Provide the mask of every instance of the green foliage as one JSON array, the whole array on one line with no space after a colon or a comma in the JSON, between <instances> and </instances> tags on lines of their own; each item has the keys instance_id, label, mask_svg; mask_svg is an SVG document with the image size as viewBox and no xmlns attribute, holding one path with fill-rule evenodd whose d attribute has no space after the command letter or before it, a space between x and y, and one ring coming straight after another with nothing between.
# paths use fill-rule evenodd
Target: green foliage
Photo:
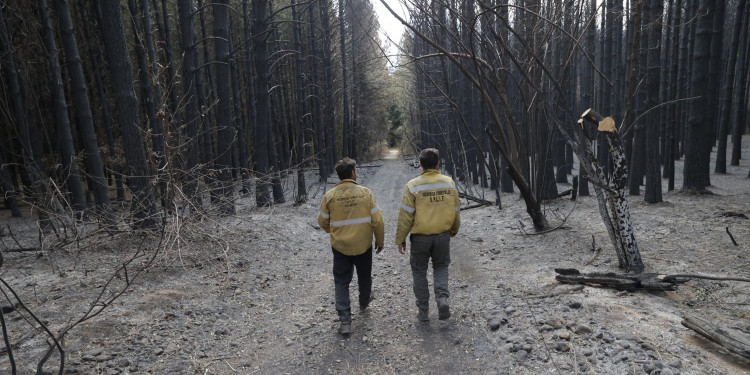
<instances>
[{"instance_id":1,"label":"green foliage","mask_svg":"<svg viewBox=\"0 0 750 375\"><path fill-rule=\"evenodd\" d=\"M402 120L402 113L396 104L392 104L388 109L388 119L390 123L390 126L387 138L389 148L393 148L396 147L400 144L403 137Z\"/></svg>"}]
</instances>

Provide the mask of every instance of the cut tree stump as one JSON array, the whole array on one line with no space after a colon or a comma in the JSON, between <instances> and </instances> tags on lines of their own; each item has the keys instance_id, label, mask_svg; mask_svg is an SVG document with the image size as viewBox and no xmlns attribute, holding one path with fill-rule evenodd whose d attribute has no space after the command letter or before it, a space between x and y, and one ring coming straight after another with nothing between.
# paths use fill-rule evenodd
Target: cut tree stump
<instances>
[{"instance_id":1,"label":"cut tree stump","mask_svg":"<svg viewBox=\"0 0 750 375\"><path fill-rule=\"evenodd\" d=\"M720 345L733 353L741 356L750 360L750 336L731 331L723 328L705 319L695 316L685 316L682 321L682 325L698 333L711 341Z\"/></svg>"}]
</instances>

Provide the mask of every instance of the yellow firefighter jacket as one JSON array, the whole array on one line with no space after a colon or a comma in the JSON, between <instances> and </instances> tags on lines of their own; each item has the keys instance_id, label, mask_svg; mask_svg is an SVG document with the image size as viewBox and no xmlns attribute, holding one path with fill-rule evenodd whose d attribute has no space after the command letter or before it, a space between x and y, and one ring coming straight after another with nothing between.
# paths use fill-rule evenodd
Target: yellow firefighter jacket
<instances>
[{"instance_id":1,"label":"yellow firefighter jacket","mask_svg":"<svg viewBox=\"0 0 750 375\"><path fill-rule=\"evenodd\" d=\"M458 231L460 226L460 216L458 192L452 179L441 174L435 169L426 170L418 177L409 181L406 186L399 212L396 239L397 244L405 243L406 237L409 232L413 234L438 234L450 230L451 235L455 235Z\"/></svg>"},{"instance_id":2,"label":"yellow firefighter jacket","mask_svg":"<svg viewBox=\"0 0 750 375\"><path fill-rule=\"evenodd\" d=\"M382 247L384 243L384 223L381 209L377 205L371 192L368 188L358 185L354 180L344 179L337 183L335 187L326 193L321 203L320 212L318 216L318 222L322 229L330 234L330 241L333 248L346 255L360 255L367 251L372 245L373 233L375 237L376 246Z\"/></svg>"}]
</instances>

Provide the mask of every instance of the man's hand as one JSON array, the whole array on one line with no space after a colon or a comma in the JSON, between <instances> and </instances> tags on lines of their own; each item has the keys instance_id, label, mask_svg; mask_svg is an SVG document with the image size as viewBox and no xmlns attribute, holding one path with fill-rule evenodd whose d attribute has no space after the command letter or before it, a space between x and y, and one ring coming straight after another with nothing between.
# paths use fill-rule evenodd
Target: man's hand
<instances>
[{"instance_id":1,"label":"man's hand","mask_svg":"<svg viewBox=\"0 0 750 375\"><path fill-rule=\"evenodd\" d=\"M406 248L406 243L403 243L398 245L398 249L399 253L404 254L406 254L407 246Z\"/></svg>"},{"instance_id":2,"label":"man's hand","mask_svg":"<svg viewBox=\"0 0 750 375\"><path fill-rule=\"evenodd\" d=\"M455 237L457 233L451 233L450 236L451 238Z\"/></svg>"},{"instance_id":3,"label":"man's hand","mask_svg":"<svg viewBox=\"0 0 750 375\"><path fill-rule=\"evenodd\" d=\"M382 246L378 246L376 249L376 254L380 254L382 252L383 248Z\"/></svg>"}]
</instances>

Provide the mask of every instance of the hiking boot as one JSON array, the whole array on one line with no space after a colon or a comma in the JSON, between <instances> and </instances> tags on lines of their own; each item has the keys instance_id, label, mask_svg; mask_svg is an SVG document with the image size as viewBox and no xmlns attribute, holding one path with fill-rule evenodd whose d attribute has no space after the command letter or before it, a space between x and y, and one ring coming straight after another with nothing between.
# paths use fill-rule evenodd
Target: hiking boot
<instances>
[{"instance_id":1,"label":"hiking boot","mask_svg":"<svg viewBox=\"0 0 750 375\"><path fill-rule=\"evenodd\" d=\"M429 322L429 318L428 316L429 310L420 308L418 314L418 320L423 323L427 322L428 323Z\"/></svg>"},{"instance_id":2,"label":"hiking boot","mask_svg":"<svg viewBox=\"0 0 750 375\"><path fill-rule=\"evenodd\" d=\"M341 322L339 332L343 335L347 335L351 334L352 330L351 326L351 322Z\"/></svg>"},{"instance_id":3,"label":"hiking boot","mask_svg":"<svg viewBox=\"0 0 750 375\"><path fill-rule=\"evenodd\" d=\"M444 298L438 298L436 299L438 307L438 311L439 315L438 316L439 320L447 320L451 315L449 306L447 302L447 299L443 297Z\"/></svg>"},{"instance_id":4,"label":"hiking boot","mask_svg":"<svg viewBox=\"0 0 750 375\"><path fill-rule=\"evenodd\" d=\"M374 295L372 294L371 294L368 300L365 302L364 303L360 302L360 311L365 310L374 299Z\"/></svg>"}]
</instances>

